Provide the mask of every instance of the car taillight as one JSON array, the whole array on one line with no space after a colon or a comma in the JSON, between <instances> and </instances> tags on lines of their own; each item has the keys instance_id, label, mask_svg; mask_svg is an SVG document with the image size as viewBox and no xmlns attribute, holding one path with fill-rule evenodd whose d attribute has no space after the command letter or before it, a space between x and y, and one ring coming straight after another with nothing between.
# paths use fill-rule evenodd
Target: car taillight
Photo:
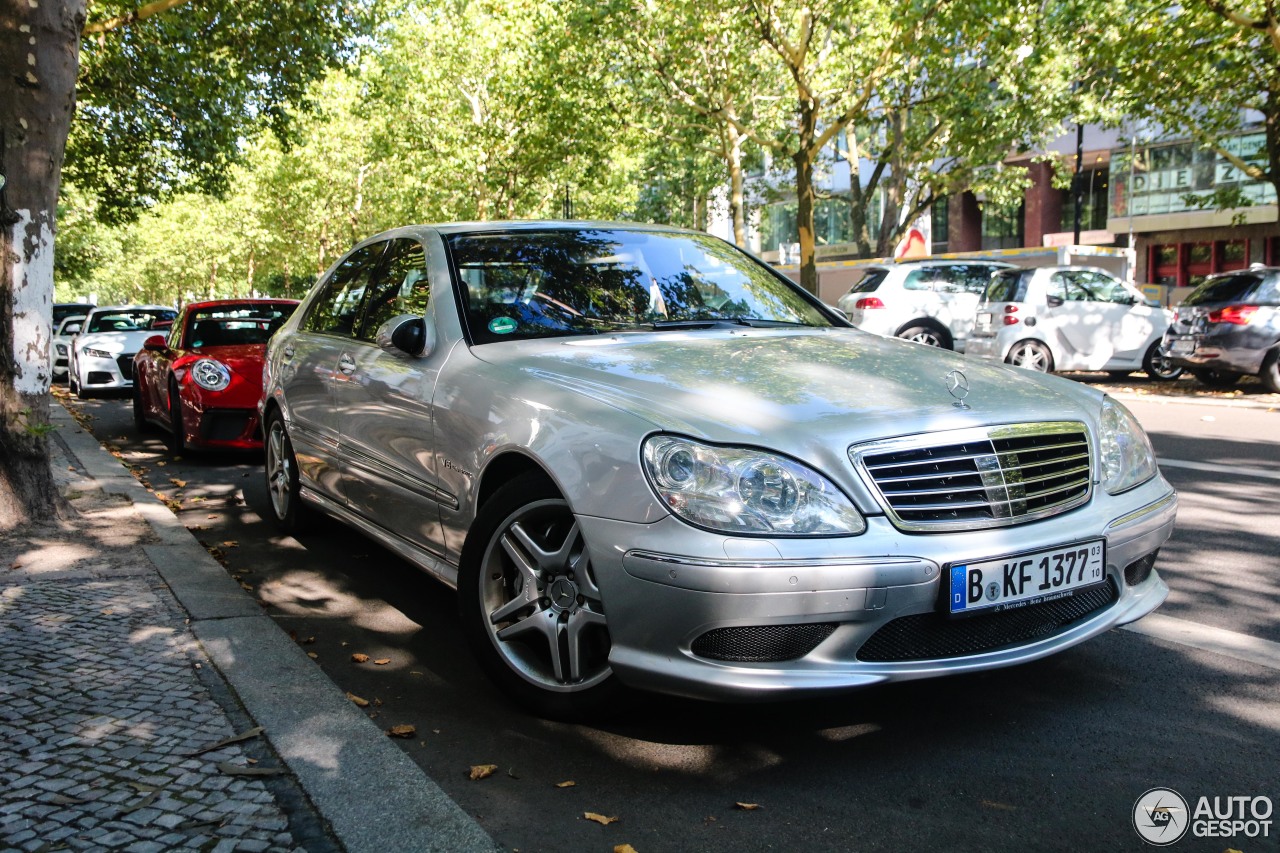
<instances>
[{"instance_id":1,"label":"car taillight","mask_svg":"<svg viewBox=\"0 0 1280 853\"><path fill-rule=\"evenodd\" d=\"M877 297L864 297L858 299L855 304L855 310L877 309L884 308L883 302Z\"/></svg>"},{"instance_id":2,"label":"car taillight","mask_svg":"<svg viewBox=\"0 0 1280 853\"><path fill-rule=\"evenodd\" d=\"M1015 316L1018 311L1018 307L1015 305L1006 305L1004 311L1003 324L1007 326L1015 325L1019 322L1019 318Z\"/></svg>"},{"instance_id":3,"label":"car taillight","mask_svg":"<svg viewBox=\"0 0 1280 853\"><path fill-rule=\"evenodd\" d=\"M1210 312L1207 316L1208 323L1224 323L1238 325L1247 325L1258 309L1257 306L1230 306Z\"/></svg>"}]
</instances>

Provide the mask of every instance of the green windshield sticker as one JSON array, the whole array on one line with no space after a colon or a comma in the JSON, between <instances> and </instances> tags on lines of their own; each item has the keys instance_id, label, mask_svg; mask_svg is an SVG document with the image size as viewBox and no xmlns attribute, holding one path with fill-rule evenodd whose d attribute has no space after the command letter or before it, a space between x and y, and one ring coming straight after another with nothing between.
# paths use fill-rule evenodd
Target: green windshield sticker
<instances>
[{"instance_id":1,"label":"green windshield sticker","mask_svg":"<svg viewBox=\"0 0 1280 853\"><path fill-rule=\"evenodd\" d=\"M495 334L503 335L512 333L516 328L516 323L513 319L506 317L497 317L490 321L488 325L489 330Z\"/></svg>"}]
</instances>

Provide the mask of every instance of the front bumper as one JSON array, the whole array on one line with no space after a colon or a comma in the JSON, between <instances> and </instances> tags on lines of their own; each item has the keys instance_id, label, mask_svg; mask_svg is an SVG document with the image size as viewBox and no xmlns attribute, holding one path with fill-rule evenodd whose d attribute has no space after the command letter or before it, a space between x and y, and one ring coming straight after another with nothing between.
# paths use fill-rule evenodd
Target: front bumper
<instances>
[{"instance_id":1,"label":"front bumper","mask_svg":"<svg viewBox=\"0 0 1280 853\"><path fill-rule=\"evenodd\" d=\"M95 390L127 389L133 386L133 360L135 353L124 353L112 358L97 357L79 353L77 357L79 372L78 380L84 388Z\"/></svg>"},{"instance_id":2,"label":"front bumper","mask_svg":"<svg viewBox=\"0 0 1280 853\"><path fill-rule=\"evenodd\" d=\"M818 540L749 540L697 531L672 518L645 526L579 515L605 602L612 645L610 663L622 681L641 688L702 698L766 698L777 694L835 690L1007 666L1044 657L1151 612L1167 597L1168 588L1155 572L1130 568L1155 552L1172 533L1177 498L1161 476L1121 497L1098 495L1086 506L1047 520L1003 529L953 533L903 534L882 517L870 517L863 536ZM945 632L960 622L940 613L940 578L943 565L1044 548L1092 537L1106 538L1106 575L1115 599L1042 635L994 645L972 653L869 660L859 656L867 641L885 626L907 617L927 630ZM797 652L790 660L723 660L722 638L770 631ZM1001 619L1000 613L975 618Z\"/></svg>"}]
</instances>

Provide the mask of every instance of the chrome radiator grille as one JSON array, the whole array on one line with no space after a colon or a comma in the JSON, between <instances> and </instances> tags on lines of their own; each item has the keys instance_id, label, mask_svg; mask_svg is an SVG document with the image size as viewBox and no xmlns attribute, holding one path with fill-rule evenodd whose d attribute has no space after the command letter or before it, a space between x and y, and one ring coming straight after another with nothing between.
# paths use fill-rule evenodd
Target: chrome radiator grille
<instances>
[{"instance_id":1,"label":"chrome radiator grille","mask_svg":"<svg viewBox=\"0 0 1280 853\"><path fill-rule=\"evenodd\" d=\"M1015 425L923 435L850 448L851 459L878 493L894 525L906 530L933 531L1009 526L1065 512L1086 502L1090 496L1092 463L1088 434L1083 425L1074 421Z\"/></svg>"}]
</instances>

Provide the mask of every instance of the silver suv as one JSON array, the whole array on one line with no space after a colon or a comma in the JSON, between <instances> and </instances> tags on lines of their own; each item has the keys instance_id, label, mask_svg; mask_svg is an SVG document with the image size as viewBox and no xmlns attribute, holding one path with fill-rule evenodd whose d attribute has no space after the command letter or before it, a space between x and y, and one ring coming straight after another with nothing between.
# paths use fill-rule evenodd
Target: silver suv
<instances>
[{"instance_id":1,"label":"silver suv","mask_svg":"<svg viewBox=\"0 0 1280 853\"><path fill-rule=\"evenodd\" d=\"M967 341L973 330L976 308L994 271L1010 268L1010 264L992 261L912 261L866 267L864 276L836 304L856 327L883 336L898 337L933 346L964 352Z\"/></svg>"},{"instance_id":2,"label":"silver suv","mask_svg":"<svg viewBox=\"0 0 1280 853\"><path fill-rule=\"evenodd\" d=\"M457 589L461 627L481 666L509 695L541 714L570 718L618 708L622 686L713 698L755 699L987 669L1040 658L1142 617L1168 594L1152 565L1173 528L1177 497L1159 472L1147 436L1123 405L1086 386L857 332L773 269L707 233L638 225L530 222L413 226L370 238L339 260L269 345L262 406L267 484L276 523L296 531L314 511L342 520Z\"/></svg>"}]
</instances>

